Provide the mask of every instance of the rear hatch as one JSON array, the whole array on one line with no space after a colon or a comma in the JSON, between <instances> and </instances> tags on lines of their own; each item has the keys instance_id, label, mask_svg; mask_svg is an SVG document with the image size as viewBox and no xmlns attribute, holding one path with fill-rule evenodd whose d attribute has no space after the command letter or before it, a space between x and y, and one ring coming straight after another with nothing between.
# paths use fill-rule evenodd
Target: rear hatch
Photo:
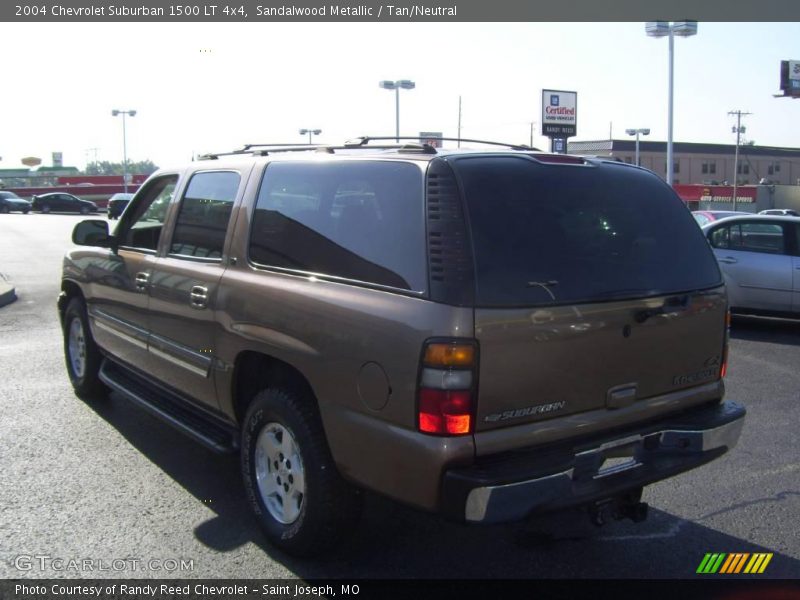
<instances>
[{"instance_id":1,"label":"rear hatch","mask_svg":"<svg viewBox=\"0 0 800 600\"><path fill-rule=\"evenodd\" d=\"M507 155L458 157L450 159L464 195L475 261L475 330L480 352L479 389L475 428L477 432L594 411L611 426L627 408L641 401L718 380L724 356L726 302L716 261L692 216L674 192L653 173L621 164L575 158Z\"/></svg>"}]
</instances>

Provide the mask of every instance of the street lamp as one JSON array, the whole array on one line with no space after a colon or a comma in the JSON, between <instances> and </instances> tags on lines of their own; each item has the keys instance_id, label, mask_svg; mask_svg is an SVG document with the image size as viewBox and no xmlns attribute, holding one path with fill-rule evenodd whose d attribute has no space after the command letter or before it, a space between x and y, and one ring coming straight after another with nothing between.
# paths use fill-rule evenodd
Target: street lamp
<instances>
[{"instance_id":1,"label":"street lamp","mask_svg":"<svg viewBox=\"0 0 800 600\"><path fill-rule=\"evenodd\" d=\"M307 133L309 140L309 145L313 144L312 143L312 135L317 135L321 134L322 129L306 129L304 128L299 130L299 134L302 135L306 135Z\"/></svg>"},{"instance_id":2,"label":"street lamp","mask_svg":"<svg viewBox=\"0 0 800 600\"><path fill-rule=\"evenodd\" d=\"M124 192L128 193L127 153L126 142L126 115L133 117L136 115L137 110L122 110L112 109L112 116L122 115L123 133L123 180Z\"/></svg>"},{"instance_id":3,"label":"street lamp","mask_svg":"<svg viewBox=\"0 0 800 600\"><path fill-rule=\"evenodd\" d=\"M697 21L670 22L662 21L646 22L646 32L649 37L669 37L669 47L668 124L667 159L666 180L668 184L672 185L673 179L673 92L674 36L687 37L697 34Z\"/></svg>"},{"instance_id":4,"label":"street lamp","mask_svg":"<svg viewBox=\"0 0 800 600\"><path fill-rule=\"evenodd\" d=\"M400 88L409 90L415 88L415 82L408 80L399 80L395 81L385 80L380 82L379 81L379 86L384 89L395 91L396 99L396 140L399 144L399 133L400 129L399 122L399 92Z\"/></svg>"},{"instance_id":5,"label":"street lamp","mask_svg":"<svg viewBox=\"0 0 800 600\"><path fill-rule=\"evenodd\" d=\"M640 167L639 138L640 134L645 136L650 134L650 128L639 128L637 129L626 129L626 133L631 136L635 135L635 164Z\"/></svg>"}]
</instances>

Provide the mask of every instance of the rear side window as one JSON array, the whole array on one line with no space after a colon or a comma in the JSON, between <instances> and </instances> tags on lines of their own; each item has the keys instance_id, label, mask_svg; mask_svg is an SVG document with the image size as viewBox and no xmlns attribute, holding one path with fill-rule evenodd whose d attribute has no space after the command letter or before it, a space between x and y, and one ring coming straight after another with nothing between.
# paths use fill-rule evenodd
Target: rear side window
<instances>
[{"instance_id":1,"label":"rear side window","mask_svg":"<svg viewBox=\"0 0 800 600\"><path fill-rule=\"evenodd\" d=\"M313 162L272 163L266 169L255 212L249 250L251 261L259 265L282 268L416 291L425 291L427 277L424 237L424 218L421 170L413 164L389 161Z\"/></svg>"},{"instance_id":2,"label":"rear side window","mask_svg":"<svg viewBox=\"0 0 800 600\"><path fill-rule=\"evenodd\" d=\"M169 253L176 255L217 259L221 258L229 220L240 181L240 175L236 172L203 172L195 174L191 179L181 203Z\"/></svg>"},{"instance_id":3,"label":"rear side window","mask_svg":"<svg viewBox=\"0 0 800 600\"><path fill-rule=\"evenodd\" d=\"M786 246L784 236L783 228L780 224L766 223L741 222L715 228L709 237L714 248L775 254L783 254Z\"/></svg>"},{"instance_id":4,"label":"rear side window","mask_svg":"<svg viewBox=\"0 0 800 600\"><path fill-rule=\"evenodd\" d=\"M651 296L710 288L721 283L718 267L702 232L676 194L652 174L622 166L583 166L545 164L523 157L478 157L453 160L463 186L472 236L476 270L476 304L480 306L528 306L576 303Z\"/></svg>"}]
</instances>

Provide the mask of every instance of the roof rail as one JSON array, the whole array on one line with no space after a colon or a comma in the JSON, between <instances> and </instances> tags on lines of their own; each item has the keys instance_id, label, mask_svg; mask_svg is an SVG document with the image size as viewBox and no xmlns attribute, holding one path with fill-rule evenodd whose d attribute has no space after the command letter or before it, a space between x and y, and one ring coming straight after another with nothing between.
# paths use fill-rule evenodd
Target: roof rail
<instances>
[{"instance_id":1,"label":"roof rail","mask_svg":"<svg viewBox=\"0 0 800 600\"><path fill-rule=\"evenodd\" d=\"M526 145L514 144L509 143L475 139L454 137L438 137L436 138L424 138L431 140L451 141L473 143L477 143L489 145L505 147L515 150L526 150L541 151L540 149ZM394 140L399 142L401 140L413 140L419 143L423 138L416 136L362 136L350 141L346 142L345 146L349 148L352 147L361 147L365 146L371 141L375 141ZM421 145L434 147L423 141Z\"/></svg>"},{"instance_id":2,"label":"roof rail","mask_svg":"<svg viewBox=\"0 0 800 600\"><path fill-rule=\"evenodd\" d=\"M197 157L198 160L215 160L222 156L229 156L249 154L256 156L266 156L273 152L287 152L314 151L324 153L333 153L337 150L369 149L374 150L396 150L400 152L430 154L434 154L438 151L432 144L421 142L421 138L417 136L363 136L347 141L343 145L286 143L262 143L246 144L240 149L228 152L202 154ZM462 138L443 137L434 139L445 141L453 141L482 144L505 147L514 150L540 151L538 148L522 145L491 141ZM392 139L396 144L383 144L369 145L374 141L387 141Z\"/></svg>"}]
</instances>

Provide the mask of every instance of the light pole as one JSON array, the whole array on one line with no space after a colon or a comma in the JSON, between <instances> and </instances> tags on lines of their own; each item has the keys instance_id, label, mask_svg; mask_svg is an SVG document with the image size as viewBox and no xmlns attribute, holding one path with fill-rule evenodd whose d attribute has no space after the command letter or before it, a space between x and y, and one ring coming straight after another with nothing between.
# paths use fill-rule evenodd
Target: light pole
<instances>
[{"instance_id":1,"label":"light pole","mask_svg":"<svg viewBox=\"0 0 800 600\"><path fill-rule=\"evenodd\" d=\"M137 110L122 110L112 109L112 116L122 115L123 133L123 180L124 192L128 193L127 153L126 140L126 115L133 117L136 115Z\"/></svg>"},{"instance_id":2,"label":"light pole","mask_svg":"<svg viewBox=\"0 0 800 600\"><path fill-rule=\"evenodd\" d=\"M384 80L379 82L379 86L384 89L395 91L396 99L396 140L399 144L400 131L399 118L399 89L405 89L410 90L415 88L415 82L408 80L398 80L396 81Z\"/></svg>"},{"instance_id":3,"label":"light pole","mask_svg":"<svg viewBox=\"0 0 800 600\"><path fill-rule=\"evenodd\" d=\"M737 116L737 125L732 128L732 132L737 133L735 152L735 157L733 173L734 177L732 203L732 210L736 212L737 198L738 170L738 158L741 134L746 132L746 128L741 125L741 117L752 113L739 111L729 111L728 114Z\"/></svg>"},{"instance_id":4,"label":"light pole","mask_svg":"<svg viewBox=\"0 0 800 600\"><path fill-rule=\"evenodd\" d=\"M317 135L321 134L322 129L306 129L304 128L299 130L299 134L302 135L306 135L307 133L309 140L309 145L313 144L312 143L312 135Z\"/></svg>"},{"instance_id":5,"label":"light pole","mask_svg":"<svg viewBox=\"0 0 800 600\"><path fill-rule=\"evenodd\" d=\"M668 121L667 159L666 180L668 184L672 186L673 178L673 80L674 46L674 36L687 37L697 34L697 21L670 22L662 21L646 22L646 32L649 37L663 37L668 36L669 40Z\"/></svg>"},{"instance_id":6,"label":"light pole","mask_svg":"<svg viewBox=\"0 0 800 600\"><path fill-rule=\"evenodd\" d=\"M640 166L639 135L649 135L651 129L647 128L639 128L637 129L626 129L626 133L629 135L635 135L635 160L636 166Z\"/></svg>"}]
</instances>

